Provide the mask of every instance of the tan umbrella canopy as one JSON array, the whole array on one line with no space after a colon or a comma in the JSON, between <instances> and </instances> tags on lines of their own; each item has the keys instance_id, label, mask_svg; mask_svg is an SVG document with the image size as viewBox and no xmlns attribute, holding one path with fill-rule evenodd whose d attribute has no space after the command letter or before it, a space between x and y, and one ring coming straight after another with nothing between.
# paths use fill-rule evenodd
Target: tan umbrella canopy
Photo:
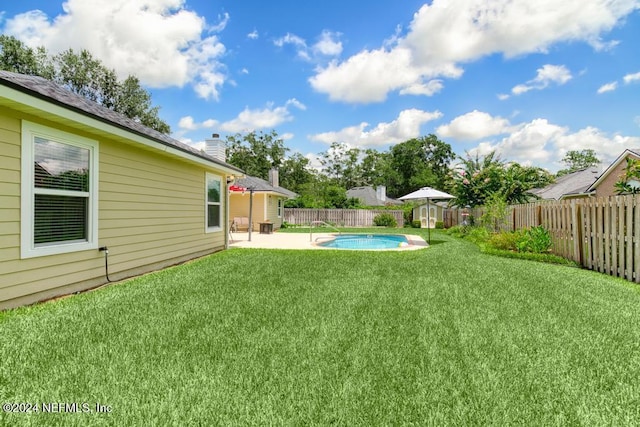
<instances>
[{"instance_id":1,"label":"tan umbrella canopy","mask_svg":"<svg viewBox=\"0 0 640 427\"><path fill-rule=\"evenodd\" d=\"M426 200L427 204L427 208L428 220L427 224L430 224L430 205L429 207L430 200L440 200L451 199L455 198L455 196L439 190L429 187L422 187L422 188L399 198L399 200L407 201L408 200ZM430 245L430 227L428 227L428 242Z\"/></svg>"}]
</instances>

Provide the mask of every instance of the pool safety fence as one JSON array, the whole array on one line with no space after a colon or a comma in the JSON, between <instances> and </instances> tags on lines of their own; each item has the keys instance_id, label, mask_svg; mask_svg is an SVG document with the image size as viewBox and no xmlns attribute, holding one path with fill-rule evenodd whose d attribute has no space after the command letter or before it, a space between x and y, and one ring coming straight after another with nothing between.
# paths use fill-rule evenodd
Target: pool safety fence
<instances>
[{"instance_id":1,"label":"pool safety fence","mask_svg":"<svg viewBox=\"0 0 640 427\"><path fill-rule=\"evenodd\" d=\"M373 220L378 214L385 213L393 215L396 220L398 227L403 227L404 221L402 210L376 210L354 209L317 209L295 208L285 208L283 220L289 224L296 225L308 225L314 221L323 221L338 227L370 227L374 226Z\"/></svg>"}]
</instances>

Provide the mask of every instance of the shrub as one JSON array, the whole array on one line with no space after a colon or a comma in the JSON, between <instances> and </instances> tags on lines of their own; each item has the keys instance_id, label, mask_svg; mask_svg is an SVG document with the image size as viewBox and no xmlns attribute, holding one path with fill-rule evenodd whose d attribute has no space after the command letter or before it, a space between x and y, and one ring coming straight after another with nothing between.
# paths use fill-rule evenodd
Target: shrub
<instances>
[{"instance_id":1,"label":"shrub","mask_svg":"<svg viewBox=\"0 0 640 427\"><path fill-rule=\"evenodd\" d=\"M447 230L447 234L451 235L455 237L464 237L468 234L470 229L471 229L471 226L467 225L458 225L451 227Z\"/></svg>"},{"instance_id":2,"label":"shrub","mask_svg":"<svg viewBox=\"0 0 640 427\"><path fill-rule=\"evenodd\" d=\"M476 243L483 243L488 241L490 237L489 231L484 227L471 227L466 236L468 239Z\"/></svg>"},{"instance_id":3,"label":"shrub","mask_svg":"<svg viewBox=\"0 0 640 427\"><path fill-rule=\"evenodd\" d=\"M507 216L509 211L506 200L502 194L496 192L487 197L485 205L485 212L480 219L480 223L494 232L500 232L501 227L505 225Z\"/></svg>"},{"instance_id":4,"label":"shrub","mask_svg":"<svg viewBox=\"0 0 640 427\"><path fill-rule=\"evenodd\" d=\"M552 244L551 236L548 230L541 226L537 226L526 230L520 234L519 238L516 244L517 250L521 252L541 253L548 252Z\"/></svg>"},{"instance_id":5,"label":"shrub","mask_svg":"<svg viewBox=\"0 0 640 427\"><path fill-rule=\"evenodd\" d=\"M444 229L444 222L442 221L437 221L435 224L435 228L438 229Z\"/></svg>"},{"instance_id":6,"label":"shrub","mask_svg":"<svg viewBox=\"0 0 640 427\"><path fill-rule=\"evenodd\" d=\"M373 220L375 226L393 227L397 227L397 222L395 218L392 214L386 213L383 213L376 215Z\"/></svg>"},{"instance_id":7,"label":"shrub","mask_svg":"<svg viewBox=\"0 0 640 427\"><path fill-rule=\"evenodd\" d=\"M411 227L414 228L421 228L421 224L420 220L413 220L411 223Z\"/></svg>"},{"instance_id":8,"label":"shrub","mask_svg":"<svg viewBox=\"0 0 640 427\"><path fill-rule=\"evenodd\" d=\"M517 245L518 241L521 237L522 232L502 232L500 233L494 234L489 238L488 244L493 248L500 250L518 251Z\"/></svg>"}]
</instances>

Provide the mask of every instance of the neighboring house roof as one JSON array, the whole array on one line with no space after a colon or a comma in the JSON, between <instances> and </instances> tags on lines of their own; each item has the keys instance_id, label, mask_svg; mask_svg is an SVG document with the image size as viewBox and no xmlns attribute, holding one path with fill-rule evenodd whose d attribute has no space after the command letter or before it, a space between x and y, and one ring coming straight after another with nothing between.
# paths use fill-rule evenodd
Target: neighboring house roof
<instances>
[{"instance_id":1,"label":"neighboring house roof","mask_svg":"<svg viewBox=\"0 0 640 427\"><path fill-rule=\"evenodd\" d=\"M277 193L281 195L290 199L297 197L297 194L289 190L279 186L274 186L266 180L259 178L250 176L246 176L246 177L236 180L235 185L247 188L253 188L255 192L268 192Z\"/></svg>"},{"instance_id":2,"label":"neighboring house roof","mask_svg":"<svg viewBox=\"0 0 640 427\"><path fill-rule=\"evenodd\" d=\"M387 204L395 204L399 205L403 203L395 199L391 198L385 196L384 199L380 198L378 193L374 187L368 186L364 186L360 187L355 187L347 190L347 198L356 198L360 200L363 205L368 206L383 206Z\"/></svg>"},{"instance_id":3,"label":"neighboring house roof","mask_svg":"<svg viewBox=\"0 0 640 427\"><path fill-rule=\"evenodd\" d=\"M555 183L549 185L543 188L532 189L530 193L534 194L540 198L546 200L558 200L564 197L588 193L588 189L595 181L599 177L600 168L594 167L590 167L571 173L562 176L556 179Z\"/></svg>"},{"instance_id":4,"label":"neighboring house roof","mask_svg":"<svg viewBox=\"0 0 640 427\"><path fill-rule=\"evenodd\" d=\"M606 170L600 175L596 181L591 184L587 190L588 192L593 191L606 179L609 174L613 171L630 155L640 159L640 149L625 149L625 151L621 154L618 157L612 164L608 166Z\"/></svg>"},{"instance_id":5,"label":"neighboring house roof","mask_svg":"<svg viewBox=\"0 0 640 427\"><path fill-rule=\"evenodd\" d=\"M145 138L169 148L177 150L183 156L194 157L219 166L228 171L242 173L240 169L206 154L206 153L174 139L167 135L150 128L134 120L74 93L55 83L41 77L26 75L4 71L0 71L0 86L4 86L32 96L99 121ZM14 108L17 104L11 104Z\"/></svg>"}]
</instances>

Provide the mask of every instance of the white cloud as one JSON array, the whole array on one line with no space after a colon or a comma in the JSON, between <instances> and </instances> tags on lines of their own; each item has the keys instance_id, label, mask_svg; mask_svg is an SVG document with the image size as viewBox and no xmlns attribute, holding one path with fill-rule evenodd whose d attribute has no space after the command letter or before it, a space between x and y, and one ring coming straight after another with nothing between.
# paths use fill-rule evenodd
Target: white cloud
<instances>
[{"instance_id":1,"label":"white cloud","mask_svg":"<svg viewBox=\"0 0 640 427\"><path fill-rule=\"evenodd\" d=\"M295 99L290 99L283 106L275 107L270 103L267 107L262 109L253 109L245 108L236 118L226 122L221 123L219 127L221 131L231 133L246 132L263 129L273 128L285 122L293 121L293 117L289 109L290 105L302 110L307 109L304 105Z\"/></svg>"},{"instance_id":2,"label":"white cloud","mask_svg":"<svg viewBox=\"0 0 640 427\"><path fill-rule=\"evenodd\" d=\"M15 36L32 47L45 46L52 54L71 48L75 50L86 49L110 68L114 68L121 78L135 74L144 85L158 88L191 84L200 97L218 99L220 88L227 79L221 59L226 50L216 35L207 35L224 29L229 19L229 14L222 15L219 22L208 27L205 18L184 7L184 0L159 0L151 2L144 0L96 0L89 2L82 0L67 0L63 5L64 12L56 17L49 17L40 11L30 11L5 20L4 33Z\"/></svg>"},{"instance_id":3,"label":"white cloud","mask_svg":"<svg viewBox=\"0 0 640 427\"><path fill-rule=\"evenodd\" d=\"M402 37L397 33L379 49L364 50L340 62L333 62L325 67L319 68L309 82L315 90L326 94L333 100L358 103L383 101L389 92L406 89L427 79L459 77L463 72L461 65L495 53L508 57L536 53L545 53L550 46L562 42L587 42L596 49L611 47L612 43L601 40L601 36L613 28L619 21L638 7L638 0L569 0L559 3L555 0L495 0L491 1L463 0L434 0L429 4L423 5L414 16L406 35ZM544 74L540 77L558 83L557 76Z\"/></svg>"},{"instance_id":4,"label":"white cloud","mask_svg":"<svg viewBox=\"0 0 640 427\"><path fill-rule=\"evenodd\" d=\"M441 91L444 86L441 80L436 79L428 81L427 83L414 83L400 90L400 95L420 95L431 96Z\"/></svg>"},{"instance_id":5,"label":"white cloud","mask_svg":"<svg viewBox=\"0 0 640 427\"><path fill-rule=\"evenodd\" d=\"M184 116L186 117L183 117L179 120L178 127L183 130L194 130L198 128L197 124L194 122L193 117L189 116Z\"/></svg>"},{"instance_id":6,"label":"white cloud","mask_svg":"<svg viewBox=\"0 0 640 427\"><path fill-rule=\"evenodd\" d=\"M328 94L331 100L358 103L379 102L385 100L389 92L404 89L410 91L412 86L421 85L427 74L412 65L412 53L409 49L397 48L390 51L383 49L361 52L351 57L345 62L340 63L333 61L308 80L314 89ZM440 75L445 75L449 77L459 77L461 70L454 68L447 70L440 70Z\"/></svg>"},{"instance_id":7,"label":"white cloud","mask_svg":"<svg viewBox=\"0 0 640 427\"><path fill-rule=\"evenodd\" d=\"M343 48L342 43L338 40L340 36L340 33L336 33L326 30L321 33L320 39L313 47L313 51L320 54L327 56L337 56L341 54Z\"/></svg>"},{"instance_id":8,"label":"white cloud","mask_svg":"<svg viewBox=\"0 0 640 427\"><path fill-rule=\"evenodd\" d=\"M598 94L614 91L617 89L618 83L619 82L611 82L601 86L597 91Z\"/></svg>"},{"instance_id":9,"label":"white cloud","mask_svg":"<svg viewBox=\"0 0 640 427\"><path fill-rule=\"evenodd\" d=\"M322 133L308 136L312 140L329 144L336 142L343 142L352 146L368 147L379 146L398 143L420 136L420 129L421 125L429 121L440 118L443 114L438 111L430 112L415 109L402 110L396 119L388 123L379 123L374 128L367 130L370 126L365 122L336 131Z\"/></svg>"},{"instance_id":10,"label":"white cloud","mask_svg":"<svg viewBox=\"0 0 640 427\"><path fill-rule=\"evenodd\" d=\"M247 107L234 119L224 122L220 122L214 119L209 119L199 123L194 121L193 117L187 116L181 118L178 124L179 130L177 134L203 129L213 129L224 132L234 133L272 128L282 123L294 120L289 108L292 106L300 110L306 110L306 106L296 99L292 98L286 102L283 106L275 107L271 103L262 109L250 109Z\"/></svg>"},{"instance_id":11,"label":"white cloud","mask_svg":"<svg viewBox=\"0 0 640 427\"><path fill-rule=\"evenodd\" d=\"M640 81L640 72L639 72L632 74L628 74L623 77L624 82L627 84L638 81Z\"/></svg>"},{"instance_id":12,"label":"white cloud","mask_svg":"<svg viewBox=\"0 0 640 427\"><path fill-rule=\"evenodd\" d=\"M340 33L324 30L318 38L319 40L313 46L309 47L305 39L292 33L288 33L284 36L274 40L274 45L281 48L287 45L292 45L295 49L298 57L306 61L314 61L323 60L323 57L334 57L340 55L343 48L342 43L339 39L341 35Z\"/></svg>"},{"instance_id":13,"label":"white cloud","mask_svg":"<svg viewBox=\"0 0 640 427\"><path fill-rule=\"evenodd\" d=\"M293 45L295 48L299 57L305 60L311 60L310 56L308 52L308 47L304 39L292 33L288 33L282 37L275 40L274 41L275 46L279 47L283 47L286 45Z\"/></svg>"},{"instance_id":14,"label":"white cloud","mask_svg":"<svg viewBox=\"0 0 640 427\"><path fill-rule=\"evenodd\" d=\"M475 110L466 114L457 117L448 124L439 126L436 130L437 134L444 137L450 137L461 140L475 140L510 132L513 129L508 120L501 117L493 117L487 113Z\"/></svg>"},{"instance_id":15,"label":"white cloud","mask_svg":"<svg viewBox=\"0 0 640 427\"><path fill-rule=\"evenodd\" d=\"M513 95L519 95L527 92L531 90L542 90L554 83L561 86L571 80L572 76L569 70L563 65L558 66L547 64L537 70L537 75L534 79L530 80L524 84L517 85L512 90Z\"/></svg>"},{"instance_id":16,"label":"white cloud","mask_svg":"<svg viewBox=\"0 0 640 427\"><path fill-rule=\"evenodd\" d=\"M200 123L194 121L193 117L189 116L187 116L180 118L178 125L179 131L192 131L202 129L212 129L216 128L219 124L218 120L210 119L206 120Z\"/></svg>"},{"instance_id":17,"label":"white cloud","mask_svg":"<svg viewBox=\"0 0 640 427\"><path fill-rule=\"evenodd\" d=\"M495 142L487 141L480 142L477 146L469 151L473 156L477 153L483 155L495 150L503 159L520 163L541 165L553 170L562 167L561 160L568 151L573 150L594 149L597 157L606 164L611 162L627 148L640 145L640 137L630 137L617 134L609 135L594 127L587 127L572 133L568 128L553 124L544 119L535 119L530 122L519 124L514 132L500 140Z\"/></svg>"},{"instance_id":18,"label":"white cloud","mask_svg":"<svg viewBox=\"0 0 640 427\"><path fill-rule=\"evenodd\" d=\"M209 29L210 32L219 32L223 31L226 27L230 19L230 15L228 13L224 13L222 16L218 15L218 18L219 22L215 25L211 26Z\"/></svg>"},{"instance_id":19,"label":"white cloud","mask_svg":"<svg viewBox=\"0 0 640 427\"><path fill-rule=\"evenodd\" d=\"M259 34L257 30L253 29L255 30L248 34L247 33L247 38L254 40L259 38Z\"/></svg>"}]
</instances>

